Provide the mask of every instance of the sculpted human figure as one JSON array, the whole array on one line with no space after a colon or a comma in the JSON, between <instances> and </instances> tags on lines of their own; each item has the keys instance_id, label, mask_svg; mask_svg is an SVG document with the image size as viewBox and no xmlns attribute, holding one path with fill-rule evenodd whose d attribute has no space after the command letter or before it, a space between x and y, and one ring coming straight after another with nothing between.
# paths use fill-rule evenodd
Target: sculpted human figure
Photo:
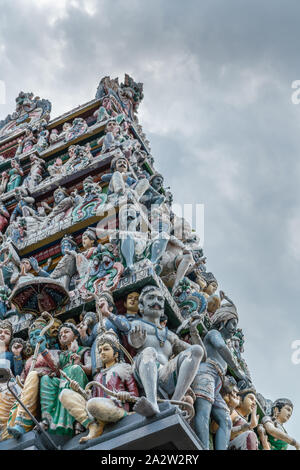
<instances>
[{"instance_id":1,"label":"sculpted human figure","mask_svg":"<svg viewBox=\"0 0 300 470\"><path fill-rule=\"evenodd\" d=\"M30 155L30 160L31 164L29 173L24 180L23 186L27 188L32 189L37 186L41 183L45 169L45 164L44 160L39 157L34 153Z\"/></svg>"},{"instance_id":2,"label":"sculpted human figure","mask_svg":"<svg viewBox=\"0 0 300 470\"><path fill-rule=\"evenodd\" d=\"M17 205L16 206L12 212L10 220L11 224L13 222L19 217L36 216L36 211L34 208L35 199L29 195L27 190L22 188L17 188L15 191L15 197L17 201Z\"/></svg>"},{"instance_id":3,"label":"sculpted human figure","mask_svg":"<svg viewBox=\"0 0 300 470\"><path fill-rule=\"evenodd\" d=\"M72 277L76 274L77 270L76 263L76 259L72 252L70 253L71 250L77 252L77 245L73 237L69 235L65 235L61 241L60 245L61 247L61 252L63 256L58 263L53 271L51 272L50 277L58 280L62 282L67 291L69 290Z\"/></svg>"},{"instance_id":4,"label":"sculpted human figure","mask_svg":"<svg viewBox=\"0 0 300 470\"><path fill-rule=\"evenodd\" d=\"M146 178L141 179L138 181L132 177L131 173L129 170L129 164L125 156L120 152L111 160L111 169L112 173L102 175L101 181L105 182L109 181L109 185L107 195L114 195L114 200L127 194L129 200L131 194L128 189L134 190L134 194L138 201L148 188L150 184Z\"/></svg>"},{"instance_id":5,"label":"sculpted human figure","mask_svg":"<svg viewBox=\"0 0 300 470\"><path fill-rule=\"evenodd\" d=\"M106 388L118 394L119 399L114 398L104 392L104 390L94 385L92 394L93 398L89 398L89 395L80 392L80 388L74 380L70 383L72 390L65 390L61 392L59 398L63 405L74 417L79 422L89 431L87 436L81 437L80 444L101 435L106 423L116 422L130 413L128 403L123 404L120 400L125 401L132 397L138 397L138 389L132 371L132 366L120 361L121 346L116 337L108 331L99 336L97 340L97 348L102 363L102 367L94 379L95 382L105 385Z\"/></svg>"},{"instance_id":6,"label":"sculpted human figure","mask_svg":"<svg viewBox=\"0 0 300 470\"><path fill-rule=\"evenodd\" d=\"M8 225L9 221L10 215L4 204L1 201L0 203L0 232L3 233Z\"/></svg>"},{"instance_id":7,"label":"sculpted human figure","mask_svg":"<svg viewBox=\"0 0 300 470\"><path fill-rule=\"evenodd\" d=\"M43 426L51 433L65 435L72 435L74 430L74 418L62 405L58 398L61 391L69 387L69 381L62 377L61 378L48 375L44 375L41 379L40 386L40 391L41 413ZM90 353L89 348L78 346L77 339L79 339L79 332L73 323L67 322L60 326L58 334L59 343L61 348L58 355L59 357L57 367L63 371L71 380L75 380L83 389L88 382L88 376L91 372Z\"/></svg>"},{"instance_id":8,"label":"sculpted human figure","mask_svg":"<svg viewBox=\"0 0 300 470\"><path fill-rule=\"evenodd\" d=\"M0 321L0 360L5 360L9 361L11 373L14 376L20 375L23 369L22 350L23 348L22 339L13 341L13 332L11 323L6 320L4 321ZM6 436L3 432L7 425L10 411L15 401L15 398L7 388L7 384L0 384L0 441ZM14 381L13 387L18 394L21 391Z\"/></svg>"},{"instance_id":9,"label":"sculpted human figure","mask_svg":"<svg viewBox=\"0 0 300 470\"><path fill-rule=\"evenodd\" d=\"M99 308L104 318L104 326L106 330L112 329L118 336L122 333L127 333L130 329L129 321L124 315L118 315L112 295L109 291L103 291L99 297L98 303L96 308ZM97 337L101 332L101 325L91 314L91 312L87 312L84 317L83 322L79 325L78 330L80 334L81 341L83 345L91 347L91 353L92 373L93 377L97 371L97 356L96 341Z\"/></svg>"},{"instance_id":10,"label":"sculpted human figure","mask_svg":"<svg viewBox=\"0 0 300 470\"><path fill-rule=\"evenodd\" d=\"M257 414L257 408L255 394L255 390L251 389L247 389L238 393L240 399L239 403L232 412L231 415L232 425L230 441L228 448L228 450L258 450L258 442L256 434L254 430L257 426L259 417Z\"/></svg>"},{"instance_id":11,"label":"sculpted human figure","mask_svg":"<svg viewBox=\"0 0 300 470\"><path fill-rule=\"evenodd\" d=\"M293 404L290 399L280 398L275 401L272 407L271 416L266 416L262 418L261 423L258 427L258 433L263 446L262 446L264 450L287 450L288 445L294 446L296 450L300 450L300 443L289 435L283 425L289 420L293 412Z\"/></svg>"},{"instance_id":12,"label":"sculpted human figure","mask_svg":"<svg viewBox=\"0 0 300 470\"><path fill-rule=\"evenodd\" d=\"M231 421L228 408L220 393L222 382L227 370L227 366L230 366L238 379L247 381L246 377L236 366L231 353L225 342L235 334L238 321L238 315L234 304L230 302L221 306L216 312L213 318L212 328L206 335L204 339L204 344L207 353L207 357L206 361L200 364L198 371L192 385L192 388L196 396L195 409L196 413L195 418L195 431L203 444L205 449L209 450L209 429L210 415L214 419L219 426L215 440L215 450L226 450L229 443L231 428Z\"/></svg>"},{"instance_id":13,"label":"sculpted human figure","mask_svg":"<svg viewBox=\"0 0 300 470\"><path fill-rule=\"evenodd\" d=\"M131 321L128 337L128 343L138 351L135 357L134 374L137 381L144 389L146 398L135 406L136 411L147 416L152 416L160 412L157 403L157 391L160 386L173 400L181 400L192 382L204 352L202 347L198 345L191 346L179 339L177 335L166 328L160 326L160 318L164 312L165 300L159 288L149 285L142 289L139 299L139 311L143 318ZM172 359L172 354L178 354Z\"/></svg>"},{"instance_id":14,"label":"sculpted human figure","mask_svg":"<svg viewBox=\"0 0 300 470\"><path fill-rule=\"evenodd\" d=\"M19 271L13 273L10 280L11 284L17 286L24 282L26 282L36 278L37 276L30 272L33 269L38 275L38 277L49 277L49 273L46 271L40 268L37 261L33 256L29 258L24 258L20 260Z\"/></svg>"},{"instance_id":15,"label":"sculpted human figure","mask_svg":"<svg viewBox=\"0 0 300 470\"><path fill-rule=\"evenodd\" d=\"M197 240L191 235L191 227L185 220L175 216L173 220L173 229L167 243L166 249L162 255L160 263L162 267L161 276L168 287L172 287L172 292L174 292L182 279L186 274L189 268L195 264L192 251L194 244L197 244Z\"/></svg>"},{"instance_id":16,"label":"sculpted human figure","mask_svg":"<svg viewBox=\"0 0 300 470\"><path fill-rule=\"evenodd\" d=\"M48 340L47 336L41 336L41 332L47 325L47 321L42 315L33 322L29 329L29 339L31 347L35 349L36 345L40 342L39 351L35 362L32 355L26 362L21 375L21 380L23 386L20 399L36 418L38 412L39 398L39 387L40 377L49 374L57 374L57 364L58 362L57 351L51 351L47 349L47 344ZM26 432L30 431L33 427L34 423L23 408L16 401L11 408L6 430L5 430L3 438L13 437L18 438Z\"/></svg>"},{"instance_id":17,"label":"sculpted human figure","mask_svg":"<svg viewBox=\"0 0 300 470\"><path fill-rule=\"evenodd\" d=\"M55 190L53 194L54 198L54 206L50 207L46 202L42 202L42 206L49 212L45 221L43 225L47 225L50 223L57 222L65 217L70 209L73 207L74 203L72 196L70 196L64 188L59 187L59 188Z\"/></svg>"},{"instance_id":18,"label":"sculpted human figure","mask_svg":"<svg viewBox=\"0 0 300 470\"><path fill-rule=\"evenodd\" d=\"M23 171L20 166L16 159L12 159L11 162L11 168L8 172L8 175L9 179L7 183L6 191L8 192L20 186L22 181L22 178L24 175Z\"/></svg>"}]
</instances>

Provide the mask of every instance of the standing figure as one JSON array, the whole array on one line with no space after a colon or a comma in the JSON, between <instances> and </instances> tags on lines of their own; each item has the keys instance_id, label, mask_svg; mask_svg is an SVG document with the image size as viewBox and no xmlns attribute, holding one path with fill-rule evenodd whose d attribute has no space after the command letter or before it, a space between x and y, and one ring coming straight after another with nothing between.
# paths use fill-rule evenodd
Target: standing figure
<instances>
[{"instance_id":1,"label":"standing figure","mask_svg":"<svg viewBox=\"0 0 300 470\"><path fill-rule=\"evenodd\" d=\"M192 385L192 388L196 396L195 409L196 413L195 418L195 430L205 449L209 450L209 424L211 415L219 426L215 440L215 450L226 450L229 443L231 428L232 426L228 408L220 393L220 392L228 364L231 369L240 380L247 380L246 376L237 368L231 353L225 342L234 335L236 330L238 319L236 308L233 303L228 303L220 307L216 312L213 318L212 328L206 335L204 339L204 344L207 354L207 358L205 362L201 363Z\"/></svg>"},{"instance_id":2,"label":"standing figure","mask_svg":"<svg viewBox=\"0 0 300 470\"><path fill-rule=\"evenodd\" d=\"M69 290L72 277L76 274L77 270L76 265L76 259L72 252L70 253L71 250L77 252L77 245L74 239L71 235L65 235L61 241L60 245L61 249L62 257L55 268L50 275L51 279L56 279L62 282L67 291Z\"/></svg>"},{"instance_id":3,"label":"standing figure","mask_svg":"<svg viewBox=\"0 0 300 470\"><path fill-rule=\"evenodd\" d=\"M39 157L34 153L30 155L30 162L31 164L29 173L26 177L23 184L26 188L33 189L40 184L43 178L43 174L45 170L45 164L44 160Z\"/></svg>"},{"instance_id":4,"label":"standing figure","mask_svg":"<svg viewBox=\"0 0 300 470\"><path fill-rule=\"evenodd\" d=\"M125 334L129 332L130 328L129 321L122 315L118 315L112 295L109 291L103 291L99 297L99 304L95 307L100 309L104 318L104 326L106 330L112 329L118 336L122 333ZM91 347L91 353L92 373L93 377L96 374L99 367L99 361L97 355L96 341L97 337L101 332L101 328L100 324L91 318L91 312L87 312L83 320L78 329L80 334L81 341L83 345Z\"/></svg>"},{"instance_id":5,"label":"standing figure","mask_svg":"<svg viewBox=\"0 0 300 470\"><path fill-rule=\"evenodd\" d=\"M23 386L20 399L36 418L38 412L39 398L39 389L40 377L49 374L56 375L58 371L58 360L57 351L51 351L47 349L48 343L48 339L47 335L41 336L42 331L48 325L42 313L40 317L33 322L29 329L29 342L34 351L37 344L40 343L38 354L35 361L31 356L26 362L21 375L21 380ZM10 411L7 427L4 433L4 438L14 437L18 438L33 428L34 423L19 403L15 401Z\"/></svg>"},{"instance_id":6,"label":"standing figure","mask_svg":"<svg viewBox=\"0 0 300 470\"><path fill-rule=\"evenodd\" d=\"M80 389L77 382L73 381L70 383L72 390L65 389L61 393L59 398L63 405L74 417L78 421L89 431L87 436L81 438L79 443L83 443L89 440L100 436L103 432L105 424L117 422L126 415L130 414L129 407L127 403L123 405L118 399L113 398L105 393L102 388L94 386L93 391L93 399L84 394L80 394ZM124 402L129 398L133 396L138 398L138 389L130 365L120 361L121 346L115 335L109 331L100 335L97 340L97 347L100 358L102 362L102 366L99 372L94 379L97 383L105 385L107 389L119 394Z\"/></svg>"},{"instance_id":7,"label":"standing figure","mask_svg":"<svg viewBox=\"0 0 300 470\"><path fill-rule=\"evenodd\" d=\"M6 320L4 321L0 321L0 360L5 360L9 361L12 375L16 376L21 374L23 368L22 353L23 346L22 345L22 340L12 343L13 332L11 323ZM5 384L0 384L0 440L5 438L5 431L9 417L10 411L15 401L15 398L7 388L6 382ZM20 390L16 383L11 384L19 394Z\"/></svg>"},{"instance_id":8,"label":"standing figure","mask_svg":"<svg viewBox=\"0 0 300 470\"><path fill-rule=\"evenodd\" d=\"M64 378L53 377L49 375L46 375L41 378L40 387L40 396L42 423L45 429L50 433L65 435L72 435L74 430L74 419L62 405L58 398L61 391L69 387L69 381ZM72 380L75 380L82 388L88 383L88 376L91 372L90 357L89 349L78 345L77 340L79 337L79 332L73 323L66 322L59 327L58 337L60 346L58 367Z\"/></svg>"},{"instance_id":9,"label":"standing figure","mask_svg":"<svg viewBox=\"0 0 300 470\"><path fill-rule=\"evenodd\" d=\"M18 163L15 159L11 159L11 168L8 173L9 179L7 185L6 191L8 192L20 186L22 181L22 178L24 175L23 171Z\"/></svg>"},{"instance_id":10,"label":"standing figure","mask_svg":"<svg viewBox=\"0 0 300 470\"><path fill-rule=\"evenodd\" d=\"M262 417L261 423L258 427L258 432L261 441L264 445L263 446L264 450L287 450L289 444L297 449L295 450L300 450L300 443L289 435L283 426L290 418L293 412L293 404L290 399L282 398L276 400L273 404L271 413L273 415Z\"/></svg>"}]
</instances>

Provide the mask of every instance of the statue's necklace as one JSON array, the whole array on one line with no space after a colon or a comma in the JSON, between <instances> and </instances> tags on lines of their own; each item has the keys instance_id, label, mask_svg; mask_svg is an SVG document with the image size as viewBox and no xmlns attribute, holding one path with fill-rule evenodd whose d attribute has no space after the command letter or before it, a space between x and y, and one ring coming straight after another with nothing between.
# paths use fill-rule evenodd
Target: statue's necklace
<instances>
[{"instance_id":1,"label":"statue's necklace","mask_svg":"<svg viewBox=\"0 0 300 470\"><path fill-rule=\"evenodd\" d=\"M166 326L165 329L165 333L164 338L161 338L158 333L158 329L157 325L154 324L145 320L141 319L142 322L152 326L155 328L155 334L159 342L161 348L162 347L163 347L167 339L168 332L168 328Z\"/></svg>"}]
</instances>

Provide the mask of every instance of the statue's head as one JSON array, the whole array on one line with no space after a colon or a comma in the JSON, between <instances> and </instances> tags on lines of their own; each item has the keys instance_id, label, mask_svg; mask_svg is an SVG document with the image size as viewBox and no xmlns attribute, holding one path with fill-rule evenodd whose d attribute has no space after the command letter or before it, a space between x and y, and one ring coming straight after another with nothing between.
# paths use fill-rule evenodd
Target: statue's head
<instances>
[{"instance_id":1,"label":"statue's head","mask_svg":"<svg viewBox=\"0 0 300 470\"><path fill-rule=\"evenodd\" d=\"M224 400L228 406L230 408L235 409L240 404L239 389L238 389L236 380L231 376L226 375L224 379L221 390L220 392Z\"/></svg>"},{"instance_id":2,"label":"statue's head","mask_svg":"<svg viewBox=\"0 0 300 470\"><path fill-rule=\"evenodd\" d=\"M62 348L64 348L71 344L75 339L79 338L79 332L75 325L73 323L69 322L65 322L65 323L61 325L58 331L58 336L59 344L60 344Z\"/></svg>"},{"instance_id":3,"label":"statue's head","mask_svg":"<svg viewBox=\"0 0 300 470\"><path fill-rule=\"evenodd\" d=\"M137 314L139 309L139 296L140 296L138 292L130 292L127 296L124 305L126 309L127 313L133 314Z\"/></svg>"},{"instance_id":4,"label":"statue's head","mask_svg":"<svg viewBox=\"0 0 300 470\"><path fill-rule=\"evenodd\" d=\"M163 176L159 173L155 173L150 179L149 181L151 185L156 191L160 191L162 188L164 180Z\"/></svg>"},{"instance_id":5,"label":"statue's head","mask_svg":"<svg viewBox=\"0 0 300 470\"><path fill-rule=\"evenodd\" d=\"M124 156L120 154L118 155L112 159L111 164L111 169L114 173L114 171L119 171L120 173L124 173L128 171L128 162L125 156Z\"/></svg>"},{"instance_id":6,"label":"statue's head","mask_svg":"<svg viewBox=\"0 0 300 470\"><path fill-rule=\"evenodd\" d=\"M1 340L4 344L7 350L12 339L13 333L12 324L7 320L2 320L4 321L0 321L0 342Z\"/></svg>"},{"instance_id":7,"label":"statue's head","mask_svg":"<svg viewBox=\"0 0 300 470\"><path fill-rule=\"evenodd\" d=\"M64 189L59 187L59 188L55 190L53 194L55 203L58 204L65 199L68 195L67 191Z\"/></svg>"},{"instance_id":8,"label":"statue's head","mask_svg":"<svg viewBox=\"0 0 300 470\"><path fill-rule=\"evenodd\" d=\"M165 300L163 295L158 287L149 285L142 289L139 299L139 310L142 315L152 317L153 319L160 318L164 313L164 308Z\"/></svg>"},{"instance_id":9,"label":"statue's head","mask_svg":"<svg viewBox=\"0 0 300 470\"><path fill-rule=\"evenodd\" d=\"M51 338L56 338L58 335L59 328L61 327L62 323L62 321L55 317L53 325L49 328L48 333Z\"/></svg>"},{"instance_id":10,"label":"statue's head","mask_svg":"<svg viewBox=\"0 0 300 470\"><path fill-rule=\"evenodd\" d=\"M26 273L28 273L31 269L32 268L30 260L27 258L23 258L22 260L21 258L20 264L21 270L23 266L23 268Z\"/></svg>"},{"instance_id":11,"label":"statue's head","mask_svg":"<svg viewBox=\"0 0 300 470\"><path fill-rule=\"evenodd\" d=\"M220 331L224 339L229 339L233 337L236 332L237 328L238 320L238 315L237 310L234 304L231 301L227 303L220 306L216 311L212 317L212 329L216 329L216 330Z\"/></svg>"},{"instance_id":12,"label":"statue's head","mask_svg":"<svg viewBox=\"0 0 300 470\"><path fill-rule=\"evenodd\" d=\"M256 405L256 391L252 388L244 390L242 390L239 394L240 398L240 402L238 407L244 416L248 416L254 409Z\"/></svg>"},{"instance_id":13,"label":"statue's head","mask_svg":"<svg viewBox=\"0 0 300 470\"><path fill-rule=\"evenodd\" d=\"M290 399L282 398L281 399L277 399L273 404L272 409L272 417L276 419L278 421L283 424L289 420L293 412L293 404Z\"/></svg>"},{"instance_id":14,"label":"statue's head","mask_svg":"<svg viewBox=\"0 0 300 470\"><path fill-rule=\"evenodd\" d=\"M97 351L103 365L106 366L110 366L119 361L120 359L121 347L117 335L114 331L110 329L110 330L104 332L97 336Z\"/></svg>"},{"instance_id":15,"label":"statue's head","mask_svg":"<svg viewBox=\"0 0 300 470\"><path fill-rule=\"evenodd\" d=\"M88 249L96 245L97 238L96 234L96 230L92 229L94 228L89 228L83 233L82 238L82 244L85 249Z\"/></svg>"}]
</instances>

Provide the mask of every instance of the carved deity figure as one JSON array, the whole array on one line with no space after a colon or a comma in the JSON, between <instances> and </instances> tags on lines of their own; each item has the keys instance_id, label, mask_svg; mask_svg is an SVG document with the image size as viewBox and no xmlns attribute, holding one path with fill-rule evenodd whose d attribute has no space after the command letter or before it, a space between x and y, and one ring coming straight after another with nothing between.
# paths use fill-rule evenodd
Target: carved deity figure
<instances>
[{"instance_id":1,"label":"carved deity figure","mask_svg":"<svg viewBox=\"0 0 300 470\"><path fill-rule=\"evenodd\" d=\"M74 418L62 405L58 398L61 391L69 387L69 382L63 375L61 378L48 375L44 375L41 379L40 386L40 395L42 423L45 429L50 433L66 435L72 435L74 430ZM91 374L90 355L89 349L78 345L77 340L79 337L79 332L73 323L67 322L59 327L58 337L61 350L58 354L58 360L57 367L71 380L75 380L82 388L89 382L87 376ZM53 357L53 361L55 361L55 356L50 352Z\"/></svg>"},{"instance_id":2,"label":"carved deity figure","mask_svg":"<svg viewBox=\"0 0 300 470\"><path fill-rule=\"evenodd\" d=\"M288 445L294 446L296 450L300 450L300 443L289 435L283 425L291 418L293 411L293 403L288 399L284 398L276 399L273 404L271 412L271 416L266 416L262 418L261 423L258 427L258 432L262 445L261 447L265 450L287 450Z\"/></svg>"},{"instance_id":3,"label":"carved deity figure","mask_svg":"<svg viewBox=\"0 0 300 470\"><path fill-rule=\"evenodd\" d=\"M128 336L128 343L138 351L135 357L134 374L136 379L140 386L144 388L146 398L135 405L135 410L146 416L152 416L159 413L157 402L157 392L158 386L162 388L166 394L176 400L181 400L192 382L204 352L202 347L198 345L191 346L180 340L176 334L172 332L166 327L161 327L160 318L164 313L165 300L159 288L149 285L142 289L139 299L139 311L142 318L131 321ZM172 354L176 355L171 359Z\"/></svg>"},{"instance_id":4,"label":"carved deity figure","mask_svg":"<svg viewBox=\"0 0 300 470\"><path fill-rule=\"evenodd\" d=\"M204 338L204 344L207 353L207 357L206 361L200 364L198 371L192 385L192 388L196 396L195 409L196 413L195 418L195 430L200 439L203 444L205 449L209 450L209 426L210 417L211 415L219 426L215 440L215 450L226 450L229 443L231 428L231 422L228 408L220 393L223 380L227 370L228 364L238 378L248 383L246 377L236 366L231 353L225 342L234 335L236 330L238 319L236 308L232 302L221 306L216 312L213 319L212 328Z\"/></svg>"},{"instance_id":5,"label":"carved deity figure","mask_svg":"<svg viewBox=\"0 0 300 470\"><path fill-rule=\"evenodd\" d=\"M0 360L5 360L9 362L12 375L16 376L21 374L23 368L22 351L23 347L22 340L16 341L12 344L13 338L12 324L6 320L4 321L0 321ZM6 435L5 431L9 417L10 411L16 399L8 389L6 384L0 384L0 440L4 439ZM21 392L15 381L12 385L17 393L18 394Z\"/></svg>"},{"instance_id":6,"label":"carved deity figure","mask_svg":"<svg viewBox=\"0 0 300 470\"><path fill-rule=\"evenodd\" d=\"M22 402L26 405L30 412L36 417L38 413L39 403L39 389L40 377L45 375L57 373L57 358L53 361L53 355L58 353L47 349L48 336L41 336L42 331L47 325L47 321L41 316L33 322L29 329L29 339L31 347L34 349L38 343L40 344L37 356L30 357L26 362L21 375L21 380L23 386L20 398ZM34 423L19 403L16 400L10 411L7 427L4 433L4 438L14 437L18 438L33 428Z\"/></svg>"},{"instance_id":7,"label":"carved deity figure","mask_svg":"<svg viewBox=\"0 0 300 470\"><path fill-rule=\"evenodd\" d=\"M100 436L103 432L104 427L106 423L114 423L130 413L128 403L122 404L133 397L138 397L138 389L130 365L120 361L121 346L116 337L115 338L109 331L100 335L97 340L97 349L102 362L102 366L99 372L94 379L93 398L83 391L77 382L73 380L70 384L72 390L65 389L60 395L59 398L63 405L74 417L78 421L88 430L88 434L80 439L80 444L89 440ZM104 387L119 397L114 399L101 388L96 383L106 385Z\"/></svg>"},{"instance_id":8,"label":"carved deity figure","mask_svg":"<svg viewBox=\"0 0 300 470\"><path fill-rule=\"evenodd\" d=\"M232 427L230 441L228 448L228 450L258 450L258 440L254 430L257 426L259 417L257 414L257 407L255 394L255 390L250 388L237 393L240 398L240 400L237 407L231 412Z\"/></svg>"}]
</instances>

